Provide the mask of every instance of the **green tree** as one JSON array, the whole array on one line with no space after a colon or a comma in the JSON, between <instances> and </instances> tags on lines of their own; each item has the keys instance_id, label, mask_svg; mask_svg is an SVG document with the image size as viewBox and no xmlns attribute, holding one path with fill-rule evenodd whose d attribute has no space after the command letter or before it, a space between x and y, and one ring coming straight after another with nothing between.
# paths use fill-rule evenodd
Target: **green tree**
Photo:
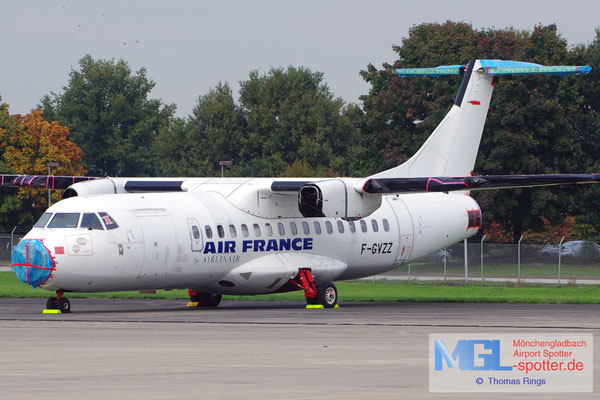
<instances>
[{"instance_id":1,"label":"green tree","mask_svg":"<svg viewBox=\"0 0 600 400\"><path fill-rule=\"evenodd\" d=\"M160 100L147 98L155 85L146 75L144 67L133 74L125 60L95 60L89 55L85 55L79 62L79 70L72 69L69 75L69 81L62 94L52 93L41 98L41 106L47 119L55 120L68 127L71 132L71 139L81 147L84 153L83 164L91 175L129 176L152 175L156 174L156 169L152 162L151 144L161 127L168 125L175 109L175 105L165 105Z\"/></svg>"},{"instance_id":2,"label":"green tree","mask_svg":"<svg viewBox=\"0 0 600 400\"><path fill-rule=\"evenodd\" d=\"M393 46L399 57L393 65L386 64L381 72L370 65L361 75L372 86L369 94L362 97L364 114L360 123L366 155L375 159L357 158L354 166L364 174L371 173L400 164L409 158L422 144L450 108L459 84L459 78L427 78L405 79L395 76L392 69L402 67L416 67L463 63L475 58L508 59L535 62L547 65L568 64L572 59L566 42L557 32L556 25L536 26L531 32L510 30L476 30L464 23L447 22L443 24L425 24L413 27L400 46ZM579 80L589 78L575 77L564 78L533 76L502 78L495 89L475 168L475 174L519 174L584 172L583 151L577 124L580 108ZM511 231L517 239L525 228L540 228L544 225L539 217L543 215L555 222L560 222L564 216L563 211L572 209L572 192L559 189L524 189L474 193L483 206L488 222L496 221Z\"/></svg>"},{"instance_id":3,"label":"green tree","mask_svg":"<svg viewBox=\"0 0 600 400\"><path fill-rule=\"evenodd\" d=\"M233 160L233 167L228 167L227 176L263 176L296 175L306 173L321 175L348 174L351 156L359 134L351 119L358 108L354 106L345 106L341 99L336 99L324 83L322 74L303 68L289 67L285 69L273 69L262 75L256 71L250 72L248 80L241 82L239 104L234 101L232 91L227 83L220 83L206 95L200 96L191 116L184 120L175 120L162 130L154 142L156 161L162 172L171 175L189 175L212 176L219 174L218 160Z\"/></svg>"},{"instance_id":4,"label":"green tree","mask_svg":"<svg viewBox=\"0 0 600 400\"><path fill-rule=\"evenodd\" d=\"M297 160L305 162L318 174L325 174L329 169L341 174L349 174L348 151L356 140L357 132L349 118L345 116L345 104L340 98L335 98L327 85L323 83L323 74L302 67L296 68L291 66L286 69L275 68L262 75L257 71L251 72L248 80L241 82L240 101L246 123L240 156L246 167L246 174L254 176L268 176L279 175Z\"/></svg>"},{"instance_id":5,"label":"green tree","mask_svg":"<svg viewBox=\"0 0 600 400\"><path fill-rule=\"evenodd\" d=\"M237 175L240 168L239 161L244 123L243 116L239 107L235 104L229 84L219 83L214 89L210 89L208 94L200 96L191 116L186 119L176 119L168 126L161 130L153 145L154 154L156 158L156 164L163 174L186 176L215 176L218 172L218 160L236 160L232 170L227 170L228 175Z\"/></svg>"}]
</instances>

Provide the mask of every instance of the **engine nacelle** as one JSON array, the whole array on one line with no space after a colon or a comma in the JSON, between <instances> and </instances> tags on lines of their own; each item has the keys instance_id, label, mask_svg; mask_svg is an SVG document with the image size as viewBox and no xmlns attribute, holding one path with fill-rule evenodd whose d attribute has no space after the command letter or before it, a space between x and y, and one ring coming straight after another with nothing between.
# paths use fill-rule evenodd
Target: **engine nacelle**
<instances>
[{"instance_id":1,"label":"engine nacelle","mask_svg":"<svg viewBox=\"0 0 600 400\"><path fill-rule=\"evenodd\" d=\"M370 194L356 191L354 188L357 179L342 178L344 179L331 179L312 182L301 187L298 196L298 208L301 214L305 217L318 217L343 218L349 220L356 220L367 216L371 214L381 206L381 194Z\"/></svg>"}]
</instances>

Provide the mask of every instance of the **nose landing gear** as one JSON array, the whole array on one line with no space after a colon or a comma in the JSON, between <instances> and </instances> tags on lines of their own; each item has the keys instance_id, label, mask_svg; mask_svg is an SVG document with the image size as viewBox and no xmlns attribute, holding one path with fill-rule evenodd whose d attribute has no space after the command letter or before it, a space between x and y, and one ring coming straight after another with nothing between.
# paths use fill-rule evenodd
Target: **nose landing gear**
<instances>
[{"instance_id":1,"label":"nose landing gear","mask_svg":"<svg viewBox=\"0 0 600 400\"><path fill-rule=\"evenodd\" d=\"M51 310L58 310L62 313L71 313L71 307L69 299L63 296L64 290L56 290L57 297L52 297L47 299L46 305L46 309Z\"/></svg>"}]
</instances>

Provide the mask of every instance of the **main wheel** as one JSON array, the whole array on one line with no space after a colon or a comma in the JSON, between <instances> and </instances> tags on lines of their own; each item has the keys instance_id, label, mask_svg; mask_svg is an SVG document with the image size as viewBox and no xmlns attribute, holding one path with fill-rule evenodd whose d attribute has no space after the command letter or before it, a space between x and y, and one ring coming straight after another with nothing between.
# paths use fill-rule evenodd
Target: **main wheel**
<instances>
[{"instance_id":1,"label":"main wheel","mask_svg":"<svg viewBox=\"0 0 600 400\"><path fill-rule=\"evenodd\" d=\"M69 299L64 297L62 297L56 301L56 309L58 309L63 313L69 313L71 312L71 308Z\"/></svg>"},{"instance_id":2,"label":"main wheel","mask_svg":"<svg viewBox=\"0 0 600 400\"><path fill-rule=\"evenodd\" d=\"M338 298L338 294L336 286L332 282L328 282L317 286L317 295L315 299L314 299L316 304L322 304L326 308L334 308L337 303Z\"/></svg>"},{"instance_id":3,"label":"main wheel","mask_svg":"<svg viewBox=\"0 0 600 400\"><path fill-rule=\"evenodd\" d=\"M46 309L57 309L57 298L55 297L49 297L46 303Z\"/></svg>"},{"instance_id":4,"label":"main wheel","mask_svg":"<svg viewBox=\"0 0 600 400\"><path fill-rule=\"evenodd\" d=\"M222 299L222 295L218 294L208 293L198 293L197 297L198 305L198 306L203 307L217 307L220 303Z\"/></svg>"}]
</instances>

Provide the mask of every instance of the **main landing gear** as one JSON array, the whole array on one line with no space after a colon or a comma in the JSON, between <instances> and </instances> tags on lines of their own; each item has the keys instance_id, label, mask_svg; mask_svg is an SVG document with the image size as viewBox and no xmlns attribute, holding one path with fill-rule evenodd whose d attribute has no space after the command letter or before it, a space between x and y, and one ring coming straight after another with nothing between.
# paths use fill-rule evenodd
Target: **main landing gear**
<instances>
[{"instance_id":1,"label":"main landing gear","mask_svg":"<svg viewBox=\"0 0 600 400\"><path fill-rule=\"evenodd\" d=\"M306 268L301 268L296 278L289 281L304 290L307 306L307 307L314 306L321 306L324 308L333 308L337 306L338 294L336 286L331 282L327 282L316 285L310 269Z\"/></svg>"},{"instance_id":2,"label":"main landing gear","mask_svg":"<svg viewBox=\"0 0 600 400\"><path fill-rule=\"evenodd\" d=\"M63 290L59 290L55 293L57 293L57 297L52 297L48 298L46 305L46 309L51 310L59 310L63 313L71 313L71 307L69 299L63 296Z\"/></svg>"},{"instance_id":3,"label":"main landing gear","mask_svg":"<svg viewBox=\"0 0 600 400\"><path fill-rule=\"evenodd\" d=\"M220 303L223 295L218 294L197 292L193 289L189 289L188 294L190 297L190 302L188 303L188 307L217 307Z\"/></svg>"}]
</instances>

